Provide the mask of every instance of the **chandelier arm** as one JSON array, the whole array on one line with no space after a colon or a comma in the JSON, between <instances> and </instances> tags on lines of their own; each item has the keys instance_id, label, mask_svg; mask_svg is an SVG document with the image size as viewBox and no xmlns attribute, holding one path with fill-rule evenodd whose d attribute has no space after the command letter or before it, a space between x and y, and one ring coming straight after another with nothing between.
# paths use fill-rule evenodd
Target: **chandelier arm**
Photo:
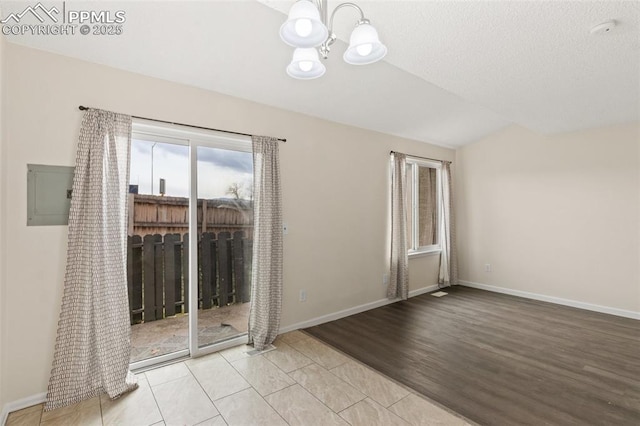
<instances>
[{"instance_id":1,"label":"chandelier arm","mask_svg":"<svg viewBox=\"0 0 640 426\"><path fill-rule=\"evenodd\" d=\"M314 0L320 11L323 22L328 27L328 38L321 45L318 49L323 58L327 60L330 49L330 46L338 39L333 31L333 21L337 11L345 7L350 7L356 9L360 14L360 19L357 23L357 25L364 23L369 23L369 20L365 18L363 10L356 4L351 2L340 3L332 12L328 21L327 19L328 13L327 0Z\"/></svg>"},{"instance_id":2,"label":"chandelier arm","mask_svg":"<svg viewBox=\"0 0 640 426\"><path fill-rule=\"evenodd\" d=\"M327 0L312 0L312 1L317 7L320 12L321 20L325 25L326 27L328 20L328 9Z\"/></svg>"},{"instance_id":3,"label":"chandelier arm","mask_svg":"<svg viewBox=\"0 0 640 426\"><path fill-rule=\"evenodd\" d=\"M328 29L330 33L333 33L333 23L334 17L337 11L342 8L345 7L350 7L356 9L360 14L360 19L358 22L358 24L362 22L363 21L367 21L364 15L364 13L362 9L356 4L351 2L346 2L337 6L333 11L330 18Z\"/></svg>"}]
</instances>

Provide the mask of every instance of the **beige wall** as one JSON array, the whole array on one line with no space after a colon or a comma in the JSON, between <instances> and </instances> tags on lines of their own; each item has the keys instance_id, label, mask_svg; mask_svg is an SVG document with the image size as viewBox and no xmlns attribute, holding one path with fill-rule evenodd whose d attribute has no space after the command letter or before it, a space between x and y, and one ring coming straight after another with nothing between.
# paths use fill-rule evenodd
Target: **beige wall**
<instances>
[{"instance_id":1,"label":"beige wall","mask_svg":"<svg viewBox=\"0 0 640 426\"><path fill-rule=\"evenodd\" d=\"M4 36L0 36L0 413L6 402L5 393L6 381L3 374L6 368L4 365L6 346L5 344L6 324L4 298L5 280L5 240L4 235L5 207L4 187L6 182L5 173L6 169L4 159L4 150L5 142L3 121L4 119L4 94L3 90L4 84L4 57L5 41Z\"/></svg>"},{"instance_id":2,"label":"beige wall","mask_svg":"<svg viewBox=\"0 0 640 426\"><path fill-rule=\"evenodd\" d=\"M461 279L483 284L640 313L640 155L640 127L635 123L547 137L513 126L458 151L455 158L458 167L457 182L458 234ZM489 262L493 272L485 272L484 267Z\"/></svg>"},{"instance_id":3,"label":"beige wall","mask_svg":"<svg viewBox=\"0 0 640 426\"><path fill-rule=\"evenodd\" d=\"M6 301L3 314L11 320L2 341L6 359L2 374L6 388L5 403L45 391L50 370L63 283L67 227L26 227L26 164L73 165L75 147L81 116L77 108L81 104L137 115L219 128L288 138L288 142L281 145L284 215L290 231L285 239L283 327L384 298L382 275L387 270L388 172L389 150L396 150L424 156L453 160L454 152L448 149L337 124L226 96L9 44L6 48L6 98L12 101L5 114L8 138L6 148L6 175L11 184L2 190L2 199L8 204L6 236ZM438 256L429 256L411 260L411 290L435 284L437 277ZM299 289L307 289L308 302L298 303Z\"/></svg>"}]
</instances>

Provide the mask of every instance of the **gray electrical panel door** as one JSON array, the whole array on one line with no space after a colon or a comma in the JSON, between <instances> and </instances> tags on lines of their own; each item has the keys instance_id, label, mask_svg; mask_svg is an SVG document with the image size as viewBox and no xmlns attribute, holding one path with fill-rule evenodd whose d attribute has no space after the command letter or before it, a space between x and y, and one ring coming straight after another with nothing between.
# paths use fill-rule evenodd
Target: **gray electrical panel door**
<instances>
[{"instance_id":1,"label":"gray electrical panel door","mask_svg":"<svg viewBox=\"0 0 640 426\"><path fill-rule=\"evenodd\" d=\"M74 167L40 165L28 164L27 189L27 226L68 225Z\"/></svg>"}]
</instances>

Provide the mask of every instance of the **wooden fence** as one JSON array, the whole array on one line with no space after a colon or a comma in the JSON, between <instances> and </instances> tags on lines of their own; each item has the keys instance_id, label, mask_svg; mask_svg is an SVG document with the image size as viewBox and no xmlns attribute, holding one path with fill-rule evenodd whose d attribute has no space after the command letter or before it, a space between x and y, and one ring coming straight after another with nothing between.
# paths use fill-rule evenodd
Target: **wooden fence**
<instances>
[{"instance_id":1,"label":"wooden fence","mask_svg":"<svg viewBox=\"0 0 640 426\"><path fill-rule=\"evenodd\" d=\"M180 234L187 233L189 228L189 205L188 198L150 195L142 194L129 194L128 235L140 235L176 233ZM221 199L197 199L197 224L198 232L229 232L244 231L248 237L252 238L253 224L253 204L251 200Z\"/></svg>"},{"instance_id":2,"label":"wooden fence","mask_svg":"<svg viewBox=\"0 0 640 426\"><path fill-rule=\"evenodd\" d=\"M131 324L153 321L188 312L189 287L188 280L189 238L188 234L144 235L128 236L128 286ZM198 249L198 309L209 309L234 303L243 303L250 301L251 264L253 242L247 239L244 232L238 231L232 235L228 232L210 233L199 234Z\"/></svg>"}]
</instances>

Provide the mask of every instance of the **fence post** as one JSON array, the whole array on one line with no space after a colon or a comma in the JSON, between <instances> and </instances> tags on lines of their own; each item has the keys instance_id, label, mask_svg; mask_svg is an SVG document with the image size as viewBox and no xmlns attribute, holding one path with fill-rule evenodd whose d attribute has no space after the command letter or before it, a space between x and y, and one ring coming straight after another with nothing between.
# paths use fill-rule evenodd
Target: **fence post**
<instances>
[{"instance_id":1,"label":"fence post","mask_svg":"<svg viewBox=\"0 0 640 426\"><path fill-rule=\"evenodd\" d=\"M128 235L127 240L127 279L128 299L129 303L130 323L132 325L134 324L133 313L133 257L132 237Z\"/></svg>"},{"instance_id":2,"label":"fence post","mask_svg":"<svg viewBox=\"0 0 640 426\"><path fill-rule=\"evenodd\" d=\"M144 321L147 322L156 320L155 302L156 298L155 273L155 239L154 235L145 235L143 239L143 271L144 293Z\"/></svg>"},{"instance_id":3,"label":"fence post","mask_svg":"<svg viewBox=\"0 0 640 426\"><path fill-rule=\"evenodd\" d=\"M233 235L232 245L233 263L233 287L235 291L235 299L236 303L242 303L245 297L244 294L245 289L244 286L244 261L243 242L244 232L240 231L236 231Z\"/></svg>"},{"instance_id":4,"label":"fence post","mask_svg":"<svg viewBox=\"0 0 640 426\"><path fill-rule=\"evenodd\" d=\"M244 288L243 293L244 297L242 301L244 303L249 302L251 299L252 266L253 250L253 240L245 239L243 240L244 260Z\"/></svg>"},{"instance_id":5,"label":"fence post","mask_svg":"<svg viewBox=\"0 0 640 426\"><path fill-rule=\"evenodd\" d=\"M130 256L128 256L128 274L130 279L131 287L130 309L132 312L132 324L139 323L143 321L143 266L142 243L142 238L138 235L134 235L128 239L129 245L128 249Z\"/></svg>"},{"instance_id":6,"label":"fence post","mask_svg":"<svg viewBox=\"0 0 640 426\"><path fill-rule=\"evenodd\" d=\"M154 245L153 250L154 254L155 278L155 305L156 319L159 320L164 318L164 291L163 254L163 249L162 236L158 234L154 234Z\"/></svg>"},{"instance_id":7,"label":"fence post","mask_svg":"<svg viewBox=\"0 0 640 426\"><path fill-rule=\"evenodd\" d=\"M128 235L130 236L134 234L135 212L135 194L128 193L127 197L128 215Z\"/></svg>"},{"instance_id":8,"label":"fence post","mask_svg":"<svg viewBox=\"0 0 640 426\"><path fill-rule=\"evenodd\" d=\"M180 267L180 264L176 260L176 251L175 249L176 243L179 239L179 234L166 234L164 237L164 265L165 315L166 317L175 316L176 296L176 282L180 279L180 275L176 266Z\"/></svg>"},{"instance_id":9,"label":"fence post","mask_svg":"<svg viewBox=\"0 0 640 426\"><path fill-rule=\"evenodd\" d=\"M183 289L183 312L188 314L189 310L189 249L189 234L185 233L183 236L182 251L182 261L183 269L182 267Z\"/></svg>"},{"instance_id":10,"label":"fence post","mask_svg":"<svg viewBox=\"0 0 640 426\"><path fill-rule=\"evenodd\" d=\"M183 237L179 234L174 234L175 236L174 248L175 270L175 285L174 290L175 298L174 309L177 315L178 314L183 312L182 296L183 294L182 280L183 282L182 253L182 243L181 238Z\"/></svg>"},{"instance_id":11,"label":"fence post","mask_svg":"<svg viewBox=\"0 0 640 426\"><path fill-rule=\"evenodd\" d=\"M231 277L231 267L230 240L229 242L230 232L222 232L218 234L218 253L219 275L219 279L218 283L219 289L219 306L226 306L229 302L229 293L232 291L231 286L232 282Z\"/></svg>"},{"instance_id":12,"label":"fence post","mask_svg":"<svg viewBox=\"0 0 640 426\"><path fill-rule=\"evenodd\" d=\"M203 233L201 236L201 262L202 290L201 289L202 304L201 309L210 309L212 305L213 294L215 293L215 259L213 255L215 254L215 248L212 249L213 233Z\"/></svg>"}]
</instances>

